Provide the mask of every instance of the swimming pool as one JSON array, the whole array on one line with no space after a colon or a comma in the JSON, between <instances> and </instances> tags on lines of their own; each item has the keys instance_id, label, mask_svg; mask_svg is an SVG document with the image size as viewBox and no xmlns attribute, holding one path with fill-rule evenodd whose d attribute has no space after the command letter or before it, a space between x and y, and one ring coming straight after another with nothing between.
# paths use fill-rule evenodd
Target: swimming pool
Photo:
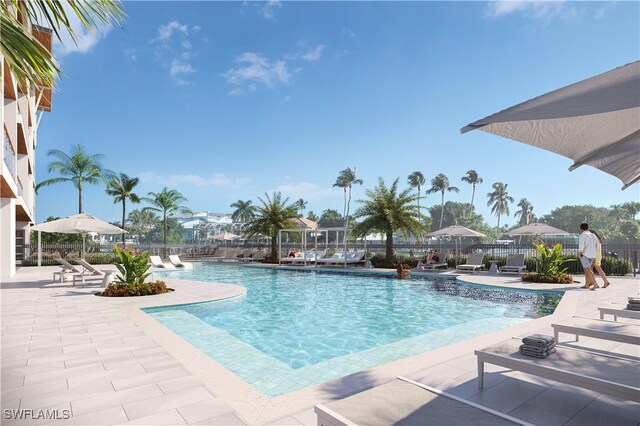
<instances>
[{"instance_id":1,"label":"swimming pool","mask_svg":"<svg viewBox=\"0 0 640 426\"><path fill-rule=\"evenodd\" d=\"M498 288L463 285L453 279L435 278L418 278L403 280L381 276L280 270L233 265L195 264L193 270L161 273L168 277L237 284L247 287L246 296L225 301L144 309L147 313L268 396L276 396L513 325L521 323L537 316L537 311L548 302L552 293L507 290Z\"/></svg>"}]
</instances>

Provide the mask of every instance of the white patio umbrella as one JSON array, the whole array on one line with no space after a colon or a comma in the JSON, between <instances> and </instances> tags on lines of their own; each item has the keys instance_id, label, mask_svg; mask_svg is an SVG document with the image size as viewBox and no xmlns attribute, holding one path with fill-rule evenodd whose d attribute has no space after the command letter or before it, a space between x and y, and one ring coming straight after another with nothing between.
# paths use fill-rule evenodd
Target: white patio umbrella
<instances>
[{"instance_id":1,"label":"white patio umbrella","mask_svg":"<svg viewBox=\"0 0 640 426\"><path fill-rule=\"evenodd\" d=\"M430 233L426 236L433 237L484 237L486 234L458 225L453 225Z\"/></svg>"},{"instance_id":2,"label":"white patio umbrella","mask_svg":"<svg viewBox=\"0 0 640 426\"><path fill-rule=\"evenodd\" d=\"M461 129L461 134L477 129L544 149L572 159L575 163L569 168L570 172L585 163L618 178L624 183L623 190L640 180L640 60L537 97L474 122Z\"/></svg>"},{"instance_id":3,"label":"white patio umbrella","mask_svg":"<svg viewBox=\"0 0 640 426\"><path fill-rule=\"evenodd\" d=\"M536 236L553 234L556 235L569 235L570 233L566 231L554 227L544 223L530 223L526 225L512 230L506 233L511 237L516 236L529 235Z\"/></svg>"},{"instance_id":4,"label":"white patio umbrella","mask_svg":"<svg viewBox=\"0 0 640 426\"><path fill-rule=\"evenodd\" d=\"M242 237L228 232L225 232L212 236L208 238L212 240L227 241L232 241L237 240L241 238Z\"/></svg>"},{"instance_id":5,"label":"white patio umbrella","mask_svg":"<svg viewBox=\"0 0 640 426\"><path fill-rule=\"evenodd\" d=\"M128 233L125 230L85 213L81 213L64 218L39 224L31 227L31 230L38 231L38 266L41 266L41 241L40 232L49 232L81 234L83 239L82 252L82 257L84 257L85 251L85 238L88 233L93 232L100 234L117 234Z\"/></svg>"}]
</instances>

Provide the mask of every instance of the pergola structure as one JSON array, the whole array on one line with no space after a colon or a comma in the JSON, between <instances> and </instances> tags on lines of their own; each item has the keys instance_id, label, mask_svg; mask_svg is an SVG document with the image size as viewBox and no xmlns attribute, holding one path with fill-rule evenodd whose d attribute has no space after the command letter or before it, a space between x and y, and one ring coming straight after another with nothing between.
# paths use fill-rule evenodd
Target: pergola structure
<instances>
[{"instance_id":1,"label":"pergola structure","mask_svg":"<svg viewBox=\"0 0 640 426\"><path fill-rule=\"evenodd\" d=\"M314 246L317 251L318 247L318 236L325 232L325 251L329 250L329 237L328 239L329 232L336 232L336 248L338 250L340 238L339 239L340 232L344 232L344 266L347 267L347 261L346 254L348 250L347 240L348 230L346 227L339 227L317 228L302 227L300 228L287 228L279 230L278 247L278 253L282 253L282 234L290 232L301 233L302 237L302 252L307 253L307 245L309 240L308 233L312 233L314 240ZM304 261L304 265L307 266L307 259L305 255ZM281 259L279 255L279 264L282 264ZM366 237L364 243L366 253Z\"/></svg>"}]
</instances>

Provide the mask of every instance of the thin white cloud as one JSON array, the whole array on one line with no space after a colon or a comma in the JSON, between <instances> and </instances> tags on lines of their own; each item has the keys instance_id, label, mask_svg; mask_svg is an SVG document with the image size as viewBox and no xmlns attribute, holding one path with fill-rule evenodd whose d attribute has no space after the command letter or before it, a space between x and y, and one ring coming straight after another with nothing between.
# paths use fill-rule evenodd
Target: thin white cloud
<instances>
[{"instance_id":1,"label":"thin white cloud","mask_svg":"<svg viewBox=\"0 0 640 426\"><path fill-rule=\"evenodd\" d=\"M575 7L573 3L568 3L563 0L547 1L529 1L507 0L486 3L485 11L485 15L492 18L500 18L515 13L517 13L540 20L550 20L556 18L573 18L580 15L580 11Z\"/></svg>"},{"instance_id":2,"label":"thin white cloud","mask_svg":"<svg viewBox=\"0 0 640 426\"><path fill-rule=\"evenodd\" d=\"M208 177L204 177L196 174L179 174L166 176L157 174L153 172L140 172L137 175L142 183L152 183L163 186L172 187L192 186L201 187L206 187L229 188L236 189L246 187L250 184L250 179L246 177L240 177L232 178L223 173L217 172Z\"/></svg>"},{"instance_id":3,"label":"thin white cloud","mask_svg":"<svg viewBox=\"0 0 640 426\"><path fill-rule=\"evenodd\" d=\"M162 42L166 42L170 40L174 32L179 32L183 34L188 34L188 26L177 21L172 21L168 23L159 26L157 32L158 33L157 37L151 40L150 43Z\"/></svg>"},{"instance_id":4,"label":"thin white cloud","mask_svg":"<svg viewBox=\"0 0 640 426\"><path fill-rule=\"evenodd\" d=\"M97 44L104 37L111 31L112 27L100 26L97 31L91 32L84 27L76 15L69 8L65 3L70 25L75 36L75 41L67 31L60 31L61 41L54 35L53 44L54 56L59 57L72 53L77 53L84 54L90 52Z\"/></svg>"},{"instance_id":5,"label":"thin white cloud","mask_svg":"<svg viewBox=\"0 0 640 426\"><path fill-rule=\"evenodd\" d=\"M300 58L308 62L314 62L321 58L322 53L326 46L322 44L318 44L314 49L310 50L306 53L301 55Z\"/></svg>"},{"instance_id":6,"label":"thin white cloud","mask_svg":"<svg viewBox=\"0 0 640 426\"><path fill-rule=\"evenodd\" d=\"M259 13L266 19L271 20L275 20L275 11L282 7L281 0L270 0L262 3L256 4Z\"/></svg>"},{"instance_id":7,"label":"thin white cloud","mask_svg":"<svg viewBox=\"0 0 640 426\"><path fill-rule=\"evenodd\" d=\"M314 183L303 181L304 182L289 183L285 183L278 186L275 191L279 192L288 197L296 199L299 198L303 198L306 200L320 200L329 199L335 197L335 191L331 188L324 188Z\"/></svg>"},{"instance_id":8,"label":"thin white cloud","mask_svg":"<svg viewBox=\"0 0 640 426\"><path fill-rule=\"evenodd\" d=\"M236 68L232 68L221 75L230 84L241 86L246 83L248 88L253 91L257 89L257 84L261 84L269 87L273 87L277 84L287 84L291 75L284 60L277 60L273 61L260 54L251 52L246 52L236 57L235 62L240 65Z\"/></svg>"},{"instance_id":9,"label":"thin white cloud","mask_svg":"<svg viewBox=\"0 0 640 426\"><path fill-rule=\"evenodd\" d=\"M128 48L130 49L126 49L124 53L125 55L126 56L133 60L137 60L137 50L134 48Z\"/></svg>"},{"instance_id":10,"label":"thin white cloud","mask_svg":"<svg viewBox=\"0 0 640 426\"><path fill-rule=\"evenodd\" d=\"M174 77L180 74L189 73L193 73L194 71L193 67L189 63L183 62L182 61L178 59L174 59L172 62L170 69L170 74L173 78Z\"/></svg>"}]
</instances>

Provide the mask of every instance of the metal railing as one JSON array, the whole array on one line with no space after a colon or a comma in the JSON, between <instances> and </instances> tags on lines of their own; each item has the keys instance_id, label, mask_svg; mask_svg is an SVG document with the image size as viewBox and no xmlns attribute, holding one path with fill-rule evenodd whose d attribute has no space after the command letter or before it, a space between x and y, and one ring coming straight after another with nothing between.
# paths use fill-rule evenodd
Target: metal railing
<instances>
[{"instance_id":1,"label":"metal railing","mask_svg":"<svg viewBox=\"0 0 640 426\"><path fill-rule=\"evenodd\" d=\"M15 182L17 179L17 164L16 157L14 153L5 130L3 128L3 155L4 161L10 174Z\"/></svg>"}]
</instances>

